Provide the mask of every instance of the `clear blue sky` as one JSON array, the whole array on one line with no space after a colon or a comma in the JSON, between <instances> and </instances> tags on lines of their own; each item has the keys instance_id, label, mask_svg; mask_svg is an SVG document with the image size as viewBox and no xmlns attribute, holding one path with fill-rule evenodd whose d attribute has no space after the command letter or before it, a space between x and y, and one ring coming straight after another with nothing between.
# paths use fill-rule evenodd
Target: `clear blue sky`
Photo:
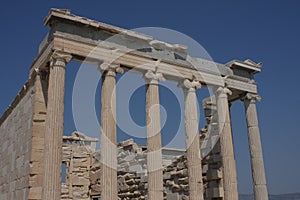
<instances>
[{"instance_id":1,"label":"clear blue sky","mask_svg":"<svg viewBox=\"0 0 300 200\"><path fill-rule=\"evenodd\" d=\"M262 61L264 65L261 73L255 77L259 85L259 92L263 99L258 105L260 123L269 191L273 194L296 192L300 192L300 159L299 104L300 100L299 89L299 76L300 72L298 59L300 51L300 14L299 9L300 5L299 1L253 1L249 2L233 1L175 1L133 1L78 1L74 0L70 1L12 1L2 2L0 10L1 35L0 39L1 50L0 97L0 114L3 113L27 79L30 65L37 54L38 46L49 29L43 26L43 20L51 7L71 9L73 13L90 18L129 29L144 27L162 27L172 29L190 36L204 47L215 61L225 63L233 59L243 60L249 58L255 61ZM237 102L232 106L232 117L239 181L239 192L244 193L252 193L249 157L248 153L246 129L243 108L242 104ZM65 132L71 132L74 128L71 112L71 104L67 101L66 108ZM71 96L73 83L76 71L71 70L67 77L67 96ZM176 119L167 123L165 131L171 130ZM138 110L143 110L143 104L136 104ZM142 97L143 89L141 89L135 94ZM138 123L145 118L136 117L135 121ZM133 109L132 113L137 115L141 114ZM164 136L164 140L168 140L168 136ZM162 104L169 104L163 100ZM172 113L172 109L166 110ZM75 66L79 64L70 63Z\"/></svg>"}]
</instances>

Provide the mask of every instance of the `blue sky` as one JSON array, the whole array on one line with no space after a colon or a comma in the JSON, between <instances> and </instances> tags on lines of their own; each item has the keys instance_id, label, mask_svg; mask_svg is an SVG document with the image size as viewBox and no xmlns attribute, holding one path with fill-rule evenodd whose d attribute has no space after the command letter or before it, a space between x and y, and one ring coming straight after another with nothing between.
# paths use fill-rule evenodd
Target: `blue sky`
<instances>
[{"instance_id":1,"label":"blue sky","mask_svg":"<svg viewBox=\"0 0 300 200\"><path fill-rule=\"evenodd\" d=\"M1 36L1 55L0 92L0 113L3 113L27 79L30 65L37 54L39 45L49 29L43 26L43 20L51 7L62 8L69 8L73 13L107 23L129 29L144 27L161 27L175 30L185 34L192 38L202 45L210 55L214 61L225 63L233 59L243 60L249 58L255 61L260 61L264 63L262 72L255 77L259 85L259 93L263 99L258 105L258 110L269 191L273 194L296 192L300 192L299 182L300 176L300 161L299 154L300 138L299 125L300 121L299 112L299 77L300 72L298 60L300 49L300 17L298 1L253 1L249 2L233 1L174 1L162 1L154 0L145 2L139 1L79 1L12 1L2 2L0 10ZM244 193L252 193L250 161L248 153L246 128L242 102L236 102L232 107L232 119L239 180L239 192ZM80 64L71 62L68 71L66 89L66 109L65 132L68 133L74 130L74 126L70 101L76 73ZM144 91L141 87L131 100L135 106L130 108L135 122L143 125L143 105ZM162 103L170 116L176 116L171 113L177 101L169 104L172 94L167 90L162 89ZM172 117L163 131L164 143L170 136L164 133L172 132L176 121L176 117ZM120 139L128 137L120 131ZM95 99L100 99L100 95L97 91ZM200 100L206 93L198 94ZM96 106L96 110L100 110L100 105Z\"/></svg>"}]
</instances>

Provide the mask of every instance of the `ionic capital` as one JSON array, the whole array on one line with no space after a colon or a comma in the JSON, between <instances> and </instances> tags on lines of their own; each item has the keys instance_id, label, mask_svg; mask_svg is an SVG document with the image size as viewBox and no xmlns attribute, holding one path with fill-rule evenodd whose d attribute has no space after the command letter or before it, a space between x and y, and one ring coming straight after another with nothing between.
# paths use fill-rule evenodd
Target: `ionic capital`
<instances>
[{"instance_id":1,"label":"ionic capital","mask_svg":"<svg viewBox=\"0 0 300 200\"><path fill-rule=\"evenodd\" d=\"M69 54L64 52L58 51L54 51L50 59L50 67L61 67L65 68L67 63L72 59L72 56Z\"/></svg>"},{"instance_id":2,"label":"ionic capital","mask_svg":"<svg viewBox=\"0 0 300 200\"><path fill-rule=\"evenodd\" d=\"M159 81L165 81L165 77L164 79L163 74L156 71L152 72L154 71L149 70L145 73L144 78L147 84L158 84Z\"/></svg>"},{"instance_id":3,"label":"ionic capital","mask_svg":"<svg viewBox=\"0 0 300 200\"><path fill-rule=\"evenodd\" d=\"M124 69L119 66L121 65L114 63L109 63L105 62L101 64L100 64L98 68L98 69L103 75L107 76L111 76L115 77L117 73L124 73Z\"/></svg>"},{"instance_id":4,"label":"ionic capital","mask_svg":"<svg viewBox=\"0 0 300 200\"><path fill-rule=\"evenodd\" d=\"M202 86L200 82L201 81L195 80L184 79L181 83L178 84L178 86L189 91L195 91L200 88L202 87Z\"/></svg>"},{"instance_id":5,"label":"ionic capital","mask_svg":"<svg viewBox=\"0 0 300 200\"><path fill-rule=\"evenodd\" d=\"M256 101L261 101L261 96L257 94L253 93L246 93L245 95L241 97L241 101L245 101L247 100L251 102L249 103L256 103Z\"/></svg>"},{"instance_id":6,"label":"ionic capital","mask_svg":"<svg viewBox=\"0 0 300 200\"><path fill-rule=\"evenodd\" d=\"M215 93L217 97L224 97L222 96L226 97L227 97L227 96L232 94L232 91L226 87L220 87L216 89Z\"/></svg>"}]
</instances>

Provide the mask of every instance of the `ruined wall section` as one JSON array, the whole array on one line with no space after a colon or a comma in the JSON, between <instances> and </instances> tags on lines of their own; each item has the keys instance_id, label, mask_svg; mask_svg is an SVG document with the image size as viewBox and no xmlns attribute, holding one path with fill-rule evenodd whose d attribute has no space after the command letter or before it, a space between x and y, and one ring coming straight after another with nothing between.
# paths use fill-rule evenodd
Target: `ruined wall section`
<instances>
[{"instance_id":1,"label":"ruined wall section","mask_svg":"<svg viewBox=\"0 0 300 200\"><path fill-rule=\"evenodd\" d=\"M181 156L176 156L171 164L164 168L164 177L165 198L166 200L170 199L175 200L188 200L189 198L188 174L187 161L186 154ZM222 200L223 198L222 176L221 165L220 150L220 146L219 141L213 149L209 154L209 155L202 159L202 172L204 192L204 196L205 200Z\"/></svg>"},{"instance_id":2,"label":"ruined wall section","mask_svg":"<svg viewBox=\"0 0 300 200\"><path fill-rule=\"evenodd\" d=\"M125 199L123 200L131 199L135 200L140 199L145 199L147 192L147 173L146 162L147 164L146 156L146 152L144 152L142 146L137 145L132 139L118 143L118 194L119 199ZM92 199L96 198L100 198L101 194L101 162L100 153L98 150L93 156L93 160L92 167L90 173L91 188L90 192Z\"/></svg>"},{"instance_id":3,"label":"ruined wall section","mask_svg":"<svg viewBox=\"0 0 300 200\"><path fill-rule=\"evenodd\" d=\"M118 195L119 199L126 200L138 200L147 199L148 180L147 167L147 154L146 147L140 146L135 143L133 139L129 139L129 140L118 143ZM99 198L101 194L101 181L100 177L101 173L100 152L95 152L90 174L91 185L91 189L90 194L92 198ZM183 150L165 148L162 150L163 156L163 166L165 168L174 162L174 159L181 158L185 151ZM172 190L165 189L164 194L164 199L170 197ZM168 174L164 174L164 182L175 177L172 177ZM177 194L178 199L186 195L184 194ZM184 164L180 165L186 167Z\"/></svg>"},{"instance_id":4,"label":"ruined wall section","mask_svg":"<svg viewBox=\"0 0 300 200\"><path fill-rule=\"evenodd\" d=\"M20 200L27 199L29 190L30 166L30 160L32 141L32 127L33 113L34 91L32 81L28 81L19 93L13 102L0 119L0 161L0 199L13 200L17 199Z\"/></svg>"},{"instance_id":5,"label":"ruined wall section","mask_svg":"<svg viewBox=\"0 0 300 200\"><path fill-rule=\"evenodd\" d=\"M223 179L222 167L221 150L220 137L219 132L218 115L216 106L214 96L208 98L203 100L203 105L205 117L206 117L207 125L201 129L200 139L201 143L201 150L203 158L202 162L203 168L203 172L205 179L205 199L210 200L222 200L224 196Z\"/></svg>"},{"instance_id":6,"label":"ruined wall section","mask_svg":"<svg viewBox=\"0 0 300 200\"><path fill-rule=\"evenodd\" d=\"M100 152L95 149L91 151L87 150L89 145L78 139L74 134L70 137L64 136L63 151L63 161L66 165L66 181L62 185L62 199L68 200L81 198L85 200L90 199L96 199L101 197L101 163ZM145 147L138 145L131 139L118 143L118 196L120 200L138 200L147 199L147 191L148 187L147 180L147 152ZM169 149L165 148L163 151L163 158L164 200L170 199L175 200L189 200L189 194L187 160L184 150L174 149ZM223 195L222 190L222 184L221 180L222 176L220 158L220 146L218 142L208 155L202 161L204 188L204 195L206 200L222 200ZM87 137L83 135L82 138Z\"/></svg>"},{"instance_id":7,"label":"ruined wall section","mask_svg":"<svg viewBox=\"0 0 300 200\"><path fill-rule=\"evenodd\" d=\"M63 168L63 178L61 198L63 200L81 199L82 200L90 200L90 184L91 186L90 178L90 174L92 163L92 154L95 152L97 139L90 138L78 132L74 132L71 136L63 136L63 157L62 159L64 167Z\"/></svg>"}]
</instances>

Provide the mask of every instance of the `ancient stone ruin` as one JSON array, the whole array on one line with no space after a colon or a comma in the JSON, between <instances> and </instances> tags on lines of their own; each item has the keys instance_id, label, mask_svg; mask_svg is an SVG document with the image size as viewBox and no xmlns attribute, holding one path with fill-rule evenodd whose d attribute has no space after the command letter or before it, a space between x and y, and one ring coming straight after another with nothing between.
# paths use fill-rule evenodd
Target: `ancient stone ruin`
<instances>
[{"instance_id":1,"label":"ancient stone ruin","mask_svg":"<svg viewBox=\"0 0 300 200\"><path fill-rule=\"evenodd\" d=\"M238 200L236 167L230 116L230 105L239 100L243 101L245 106L245 116L248 128L249 149L251 161L254 194L256 200L267 200L268 198L256 106L256 101L260 99L257 93L257 85L253 76L261 70L261 65L250 60L240 61L236 60L223 64L192 57L188 55L187 48L181 45L175 45L156 40L152 37L71 14L69 10L51 9L45 20L45 24L51 29L39 47L39 53L31 66L28 80L0 119L0 199L7 200L23 199L38 200L80 199L84 200L99 199L105 200L120 199L177 200L181 199L200 200L215 200L219 199L230 200ZM65 79L66 65L71 60L99 65L99 76L102 76L101 123L101 138L91 138L82 133L75 132L70 136L63 136ZM140 146L130 139L117 144L116 122L114 117L116 113L116 73L142 73L145 80L146 96L147 146ZM177 82L180 90L184 93L184 111L186 142L187 149L174 149L162 148L160 117L159 102L159 84L165 80ZM200 90L201 86L213 89L213 95L203 100L202 107L208 124L199 131L196 90ZM100 139L100 151L96 150L96 142Z\"/></svg>"},{"instance_id":2,"label":"ancient stone ruin","mask_svg":"<svg viewBox=\"0 0 300 200\"><path fill-rule=\"evenodd\" d=\"M72 199L98 199L101 195L101 166L100 151L96 151L95 146L97 139L88 137L75 131L71 136L63 136L63 158L62 160L65 165L64 178L65 182L62 183L62 193L61 199L71 200ZM147 156L146 147L137 145L132 139L122 142L117 145L118 153L118 164L117 168L118 176L118 196L122 199L147 199L147 182L148 178L147 169ZM162 151L163 179L164 191L164 199L188 199L189 194L188 185L188 179L187 158L184 150L163 148ZM220 146L218 143L208 156L202 160L202 172L204 184L204 195L205 199L222 199L223 195L221 163L220 152Z\"/></svg>"}]
</instances>

